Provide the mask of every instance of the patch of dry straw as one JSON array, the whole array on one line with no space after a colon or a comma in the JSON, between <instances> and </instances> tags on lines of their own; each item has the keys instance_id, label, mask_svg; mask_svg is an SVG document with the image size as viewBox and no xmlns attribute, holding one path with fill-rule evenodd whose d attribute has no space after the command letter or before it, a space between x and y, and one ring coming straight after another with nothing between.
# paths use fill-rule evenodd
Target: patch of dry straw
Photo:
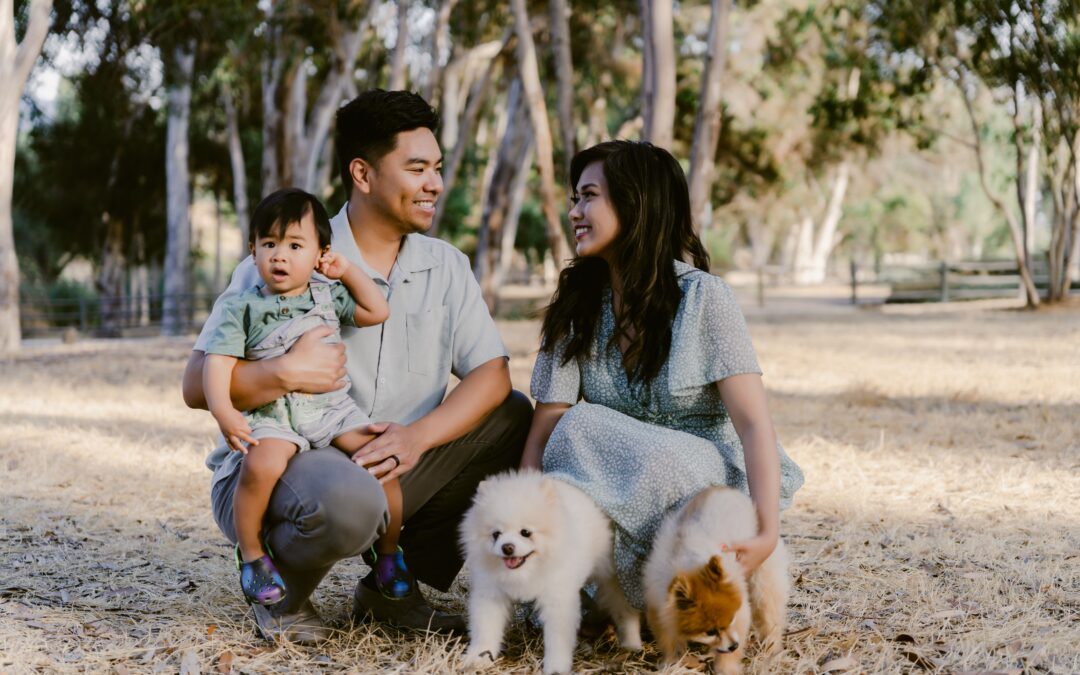
<instances>
[{"instance_id":1,"label":"patch of dry straw","mask_svg":"<svg viewBox=\"0 0 1080 675\"><path fill-rule=\"evenodd\" d=\"M750 660L750 672L1080 672L1080 315L1073 313L966 312L892 315L874 312L752 317L751 328L766 375L774 419L785 446L806 472L808 482L784 517L783 532L793 553L795 582L786 652L773 661ZM357 561L338 566L315 596L318 607L340 632L319 648L281 647L256 641L236 586L229 549L213 524L208 507L208 473L201 465L215 428L209 415L184 408L177 385L191 341L153 340L34 346L0 366L0 672L375 672L438 673L453 670L464 648L460 641L349 624L349 592L363 568ZM576 663L582 673L649 671L658 654L625 655L606 639L580 646ZM541 638L518 618L498 672L531 672L539 666ZM538 326L534 321L500 324L512 352L514 384L526 390ZM466 579L437 601L461 610Z\"/></svg>"}]
</instances>

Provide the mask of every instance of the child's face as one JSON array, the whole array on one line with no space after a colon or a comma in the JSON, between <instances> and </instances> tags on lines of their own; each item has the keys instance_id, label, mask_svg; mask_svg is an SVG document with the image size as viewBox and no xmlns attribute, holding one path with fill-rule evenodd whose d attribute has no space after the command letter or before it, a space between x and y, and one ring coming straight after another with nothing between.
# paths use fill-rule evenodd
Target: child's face
<instances>
[{"instance_id":1,"label":"child's face","mask_svg":"<svg viewBox=\"0 0 1080 675\"><path fill-rule=\"evenodd\" d=\"M258 237L252 251L258 272L270 291L280 295L298 295L306 291L312 273L322 252L319 246L317 232L311 213L304 216L299 223L293 223L287 229L283 238L272 236Z\"/></svg>"}]
</instances>

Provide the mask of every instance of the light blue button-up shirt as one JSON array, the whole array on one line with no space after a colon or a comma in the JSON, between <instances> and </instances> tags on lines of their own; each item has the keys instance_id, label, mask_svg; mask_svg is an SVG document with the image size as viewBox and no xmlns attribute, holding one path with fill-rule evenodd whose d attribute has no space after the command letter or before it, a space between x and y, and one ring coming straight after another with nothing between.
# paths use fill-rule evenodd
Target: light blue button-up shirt
<instances>
[{"instance_id":1,"label":"light blue button-up shirt","mask_svg":"<svg viewBox=\"0 0 1080 675\"><path fill-rule=\"evenodd\" d=\"M385 293L390 306L390 316L383 324L361 328L341 327L347 356L346 370L353 384L349 394L373 421L388 421L409 424L437 407L445 396L450 373L462 377L484 362L508 355L474 277L467 257L445 241L419 234L407 234L388 278L384 277L364 262L349 225L346 204L332 220L332 248L368 274ZM238 265L225 292L218 298L193 348L202 352L209 335L220 322L223 301L258 283L260 277L250 255ZM218 447L206 461L215 473L224 459Z\"/></svg>"}]
</instances>

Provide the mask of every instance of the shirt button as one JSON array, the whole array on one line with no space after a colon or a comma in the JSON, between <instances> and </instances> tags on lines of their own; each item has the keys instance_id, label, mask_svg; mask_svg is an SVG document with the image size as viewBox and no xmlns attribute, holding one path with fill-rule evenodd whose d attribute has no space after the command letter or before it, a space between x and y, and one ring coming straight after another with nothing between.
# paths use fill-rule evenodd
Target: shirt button
<instances>
[{"instance_id":1,"label":"shirt button","mask_svg":"<svg viewBox=\"0 0 1080 675\"><path fill-rule=\"evenodd\" d=\"M378 379L378 383L381 385L385 385L386 383L386 378L384 377L379 377Z\"/></svg>"},{"instance_id":2,"label":"shirt button","mask_svg":"<svg viewBox=\"0 0 1080 675\"><path fill-rule=\"evenodd\" d=\"M290 308L286 306L281 308L281 314L286 315L290 314Z\"/></svg>"}]
</instances>

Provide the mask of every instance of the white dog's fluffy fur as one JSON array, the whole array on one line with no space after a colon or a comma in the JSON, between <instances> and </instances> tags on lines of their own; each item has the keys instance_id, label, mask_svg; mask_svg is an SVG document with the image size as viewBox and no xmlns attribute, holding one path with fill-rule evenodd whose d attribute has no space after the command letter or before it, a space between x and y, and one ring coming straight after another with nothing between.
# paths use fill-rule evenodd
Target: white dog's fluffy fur
<instances>
[{"instance_id":1,"label":"white dog's fluffy fur","mask_svg":"<svg viewBox=\"0 0 1080 675\"><path fill-rule=\"evenodd\" d=\"M611 524L588 496L571 485L531 470L501 474L486 480L479 486L474 502L461 524L460 532L471 582L468 605L470 645L465 656L466 668L483 668L499 657L503 635L514 601L535 600L544 629L543 673L570 672L580 619L580 590L590 579L598 584L598 603L610 612L615 621L620 642L625 649L641 649L639 613L627 602L616 580L613 567Z\"/></svg>"},{"instance_id":2,"label":"white dog's fluffy fur","mask_svg":"<svg viewBox=\"0 0 1080 675\"><path fill-rule=\"evenodd\" d=\"M766 653L775 651L781 644L790 589L789 557L782 540L765 562L746 578L734 552L721 550L723 545L751 538L757 534L756 513L749 497L731 488L711 487L698 494L679 510L667 516L658 533L645 568L644 579L648 621L667 663L673 663L681 657L689 641L706 644L715 658L714 671L729 674L741 672L741 660L751 624Z\"/></svg>"}]
</instances>

